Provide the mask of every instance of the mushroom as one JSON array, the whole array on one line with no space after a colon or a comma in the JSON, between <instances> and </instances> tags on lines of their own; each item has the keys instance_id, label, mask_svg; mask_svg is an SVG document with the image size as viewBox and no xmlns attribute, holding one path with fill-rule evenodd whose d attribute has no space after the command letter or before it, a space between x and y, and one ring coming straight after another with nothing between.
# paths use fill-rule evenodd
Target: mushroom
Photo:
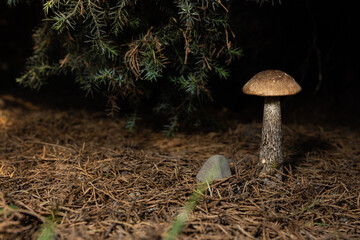
<instances>
[{"instance_id":1,"label":"mushroom","mask_svg":"<svg viewBox=\"0 0 360 240\"><path fill-rule=\"evenodd\" d=\"M255 74L243 87L243 93L250 95L262 96L265 97L264 104L262 135L261 144L259 156L258 171L259 176L265 178L264 181L268 183L269 179L265 176L273 176L282 181L283 162L284 160L282 146L281 117L280 96L285 96L294 95L301 91L301 88L293 77L282 71L278 70L266 70Z\"/></svg>"}]
</instances>

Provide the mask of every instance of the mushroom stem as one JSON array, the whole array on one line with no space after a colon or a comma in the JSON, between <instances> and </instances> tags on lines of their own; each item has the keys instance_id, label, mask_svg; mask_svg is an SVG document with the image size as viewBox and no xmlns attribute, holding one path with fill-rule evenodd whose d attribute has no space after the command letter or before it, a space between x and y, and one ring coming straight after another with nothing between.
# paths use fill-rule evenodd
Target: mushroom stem
<instances>
[{"instance_id":1,"label":"mushroom stem","mask_svg":"<svg viewBox=\"0 0 360 240\"><path fill-rule=\"evenodd\" d=\"M282 180L282 175L278 172L282 172L283 168L283 160L282 141L281 118L281 110L280 101L279 97L265 97L264 104L263 122L262 131L262 138L259 157L259 170L260 176L269 175L274 176L280 180Z\"/></svg>"}]
</instances>

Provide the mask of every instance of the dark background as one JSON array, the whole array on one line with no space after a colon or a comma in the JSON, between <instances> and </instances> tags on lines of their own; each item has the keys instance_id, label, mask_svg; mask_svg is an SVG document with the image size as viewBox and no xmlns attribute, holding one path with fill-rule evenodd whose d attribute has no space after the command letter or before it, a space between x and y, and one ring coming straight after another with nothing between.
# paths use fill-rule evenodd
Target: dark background
<instances>
[{"instance_id":1,"label":"dark background","mask_svg":"<svg viewBox=\"0 0 360 240\"><path fill-rule=\"evenodd\" d=\"M303 0L286 0L279 3L266 3L260 6L256 2L233 0L230 8L231 24L236 37L234 44L242 48L244 52L244 56L230 65L231 76L229 80L214 83L211 89L214 95L214 102L209 105L217 109L225 109L243 114L244 118L258 118L261 114L263 101L262 97L248 96L244 95L241 90L243 85L254 75L258 72L267 69L279 69L291 74L304 89L299 95L282 98L284 116L288 115L290 120L317 121L334 121L341 124L359 123L360 108L359 103L360 80L359 71L360 67L359 54L359 15L357 11L356 1L325 1ZM33 29L41 20L43 16L40 1L35 1L30 4L25 3L9 8L4 0L0 4L0 48L1 52L0 59L0 94L19 91L28 96L50 96L55 102L64 103L67 98L72 105L81 106L90 102L92 106L104 107L105 98L85 98L85 94L73 82L63 79L60 84L49 85L42 89L38 95L29 90L19 87L15 81L21 74L24 69L26 58L32 54L32 43L31 36Z\"/></svg>"},{"instance_id":2,"label":"dark background","mask_svg":"<svg viewBox=\"0 0 360 240\"><path fill-rule=\"evenodd\" d=\"M349 118L358 122L358 115L360 115L359 99L360 83L359 38L358 34L359 28L359 16L355 2L349 1L336 1L288 0L276 5L265 4L260 7L254 2L233 1L232 13L238 45L243 47L245 56L233 65L231 82L228 86L228 91L233 92L236 88L239 94L231 94L231 103L241 103L240 106L245 107L255 101L259 101L257 97L245 96L240 91L243 84L255 74L260 71L267 69L280 69L292 75L304 90L298 95L283 99L283 112L293 112L295 107L303 116L304 120L315 117L323 121L334 119ZM262 98L260 103L254 103L262 106Z\"/></svg>"}]
</instances>

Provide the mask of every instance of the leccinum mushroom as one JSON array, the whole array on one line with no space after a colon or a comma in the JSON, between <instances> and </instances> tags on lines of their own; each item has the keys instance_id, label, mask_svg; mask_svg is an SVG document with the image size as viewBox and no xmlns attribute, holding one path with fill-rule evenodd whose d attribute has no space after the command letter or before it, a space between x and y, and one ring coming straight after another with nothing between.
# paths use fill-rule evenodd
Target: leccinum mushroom
<instances>
[{"instance_id":1,"label":"leccinum mushroom","mask_svg":"<svg viewBox=\"0 0 360 240\"><path fill-rule=\"evenodd\" d=\"M283 163L283 158L281 124L281 117L280 96L285 96L294 95L301 91L301 88L295 80L291 76L284 72L279 70L267 70L258 73L245 84L242 90L246 94L260 96L264 96L264 107L261 146L260 149L258 168L258 173L260 177L264 177L265 182L269 182L269 179L265 176L274 176L280 180L282 179Z\"/></svg>"}]
</instances>

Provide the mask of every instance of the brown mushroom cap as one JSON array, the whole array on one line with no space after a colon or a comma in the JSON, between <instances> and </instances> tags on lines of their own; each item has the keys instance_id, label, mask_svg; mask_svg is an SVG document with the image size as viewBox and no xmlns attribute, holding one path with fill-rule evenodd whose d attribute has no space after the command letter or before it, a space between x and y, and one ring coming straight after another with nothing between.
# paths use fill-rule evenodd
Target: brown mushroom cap
<instances>
[{"instance_id":1,"label":"brown mushroom cap","mask_svg":"<svg viewBox=\"0 0 360 240\"><path fill-rule=\"evenodd\" d=\"M294 95L301 91L302 88L300 86L291 76L284 72L279 70L266 70L258 73L254 76L246 83L242 89L244 93L249 95L266 96L283 96Z\"/></svg>"}]
</instances>

